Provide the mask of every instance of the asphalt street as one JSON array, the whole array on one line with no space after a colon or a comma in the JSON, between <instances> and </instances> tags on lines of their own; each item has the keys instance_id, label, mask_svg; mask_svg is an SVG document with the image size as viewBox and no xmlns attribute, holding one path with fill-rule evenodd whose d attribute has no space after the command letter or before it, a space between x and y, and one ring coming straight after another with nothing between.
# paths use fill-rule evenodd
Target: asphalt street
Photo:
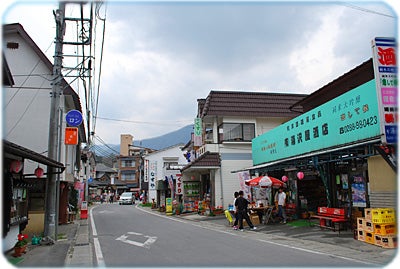
<instances>
[{"instance_id":1,"label":"asphalt street","mask_svg":"<svg viewBox=\"0 0 400 269\"><path fill-rule=\"evenodd\" d=\"M291 239L271 240L271 236L255 231L245 230L244 232L234 231L227 227L215 225L211 222L195 222L181 218L165 216L133 206L113 204L104 204L93 207L91 214L94 245L98 264L110 267L166 267L184 266L247 267L308 267L312 266L321 267L357 267L374 266L374 264L362 260L358 260L292 245Z\"/></svg>"}]
</instances>

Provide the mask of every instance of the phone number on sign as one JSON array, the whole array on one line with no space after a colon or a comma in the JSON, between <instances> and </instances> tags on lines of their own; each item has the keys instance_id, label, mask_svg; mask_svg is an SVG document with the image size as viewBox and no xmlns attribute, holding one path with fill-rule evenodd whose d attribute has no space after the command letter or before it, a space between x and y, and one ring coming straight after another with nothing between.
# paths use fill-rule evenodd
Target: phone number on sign
<instances>
[{"instance_id":1,"label":"phone number on sign","mask_svg":"<svg viewBox=\"0 0 400 269\"><path fill-rule=\"evenodd\" d=\"M340 127L340 134L344 134L350 132L370 126L378 124L378 117L376 116L372 116L370 117L365 119L359 120L353 123L348 124L342 127Z\"/></svg>"}]
</instances>

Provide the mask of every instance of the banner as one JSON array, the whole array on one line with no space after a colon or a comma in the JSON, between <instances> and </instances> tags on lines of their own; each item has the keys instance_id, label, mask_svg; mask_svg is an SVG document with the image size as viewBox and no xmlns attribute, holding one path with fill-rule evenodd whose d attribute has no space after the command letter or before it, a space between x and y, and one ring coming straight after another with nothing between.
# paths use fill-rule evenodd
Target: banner
<instances>
[{"instance_id":1,"label":"banner","mask_svg":"<svg viewBox=\"0 0 400 269\"><path fill-rule=\"evenodd\" d=\"M379 112L381 133L383 134L382 139L382 143L395 144L397 143L397 123L398 119L397 104L397 99L398 93L397 86L397 63L396 54L397 48L395 38L375 38L372 42L373 61L374 67L374 72L376 83L376 90L378 98Z\"/></svg>"}]
</instances>

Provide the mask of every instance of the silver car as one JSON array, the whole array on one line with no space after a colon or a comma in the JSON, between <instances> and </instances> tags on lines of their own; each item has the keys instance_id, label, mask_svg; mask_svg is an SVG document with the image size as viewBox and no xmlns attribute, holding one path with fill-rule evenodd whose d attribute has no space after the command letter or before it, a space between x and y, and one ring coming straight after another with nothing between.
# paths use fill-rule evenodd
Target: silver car
<instances>
[{"instance_id":1,"label":"silver car","mask_svg":"<svg viewBox=\"0 0 400 269\"><path fill-rule=\"evenodd\" d=\"M120 205L125 204L130 204L130 205L134 204L133 192L125 192L121 194L118 201Z\"/></svg>"}]
</instances>

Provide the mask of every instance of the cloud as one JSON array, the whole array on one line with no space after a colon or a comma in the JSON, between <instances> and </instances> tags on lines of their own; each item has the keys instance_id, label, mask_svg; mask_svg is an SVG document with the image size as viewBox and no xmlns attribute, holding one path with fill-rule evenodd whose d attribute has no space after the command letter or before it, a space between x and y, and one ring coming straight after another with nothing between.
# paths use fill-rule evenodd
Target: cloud
<instances>
[{"instance_id":1,"label":"cloud","mask_svg":"<svg viewBox=\"0 0 400 269\"><path fill-rule=\"evenodd\" d=\"M107 4L106 36L104 50L98 113L99 117L119 119L124 121L97 120L95 133L108 143L119 143L119 134L130 133L138 139L154 137L177 129L192 122L197 113L197 99L206 97L211 89L252 91L310 93L323 86L371 57L370 41L376 36L396 36L397 19L382 14L396 15L384 2L369 3L360 1L354 4L317 2L210 2L206 1L192 2L111 2ZM14 18L21 18L21 22L35 41L42 49L54 39L54 20L50 9L40 15L18 5L15 9ZM67 14L77 10L67 6ZM98 32L96 40L101 40ZM99 54L95 60L99 63ZM51 60L54 49L50 53Z\"/></svg>"}]
</instances>

